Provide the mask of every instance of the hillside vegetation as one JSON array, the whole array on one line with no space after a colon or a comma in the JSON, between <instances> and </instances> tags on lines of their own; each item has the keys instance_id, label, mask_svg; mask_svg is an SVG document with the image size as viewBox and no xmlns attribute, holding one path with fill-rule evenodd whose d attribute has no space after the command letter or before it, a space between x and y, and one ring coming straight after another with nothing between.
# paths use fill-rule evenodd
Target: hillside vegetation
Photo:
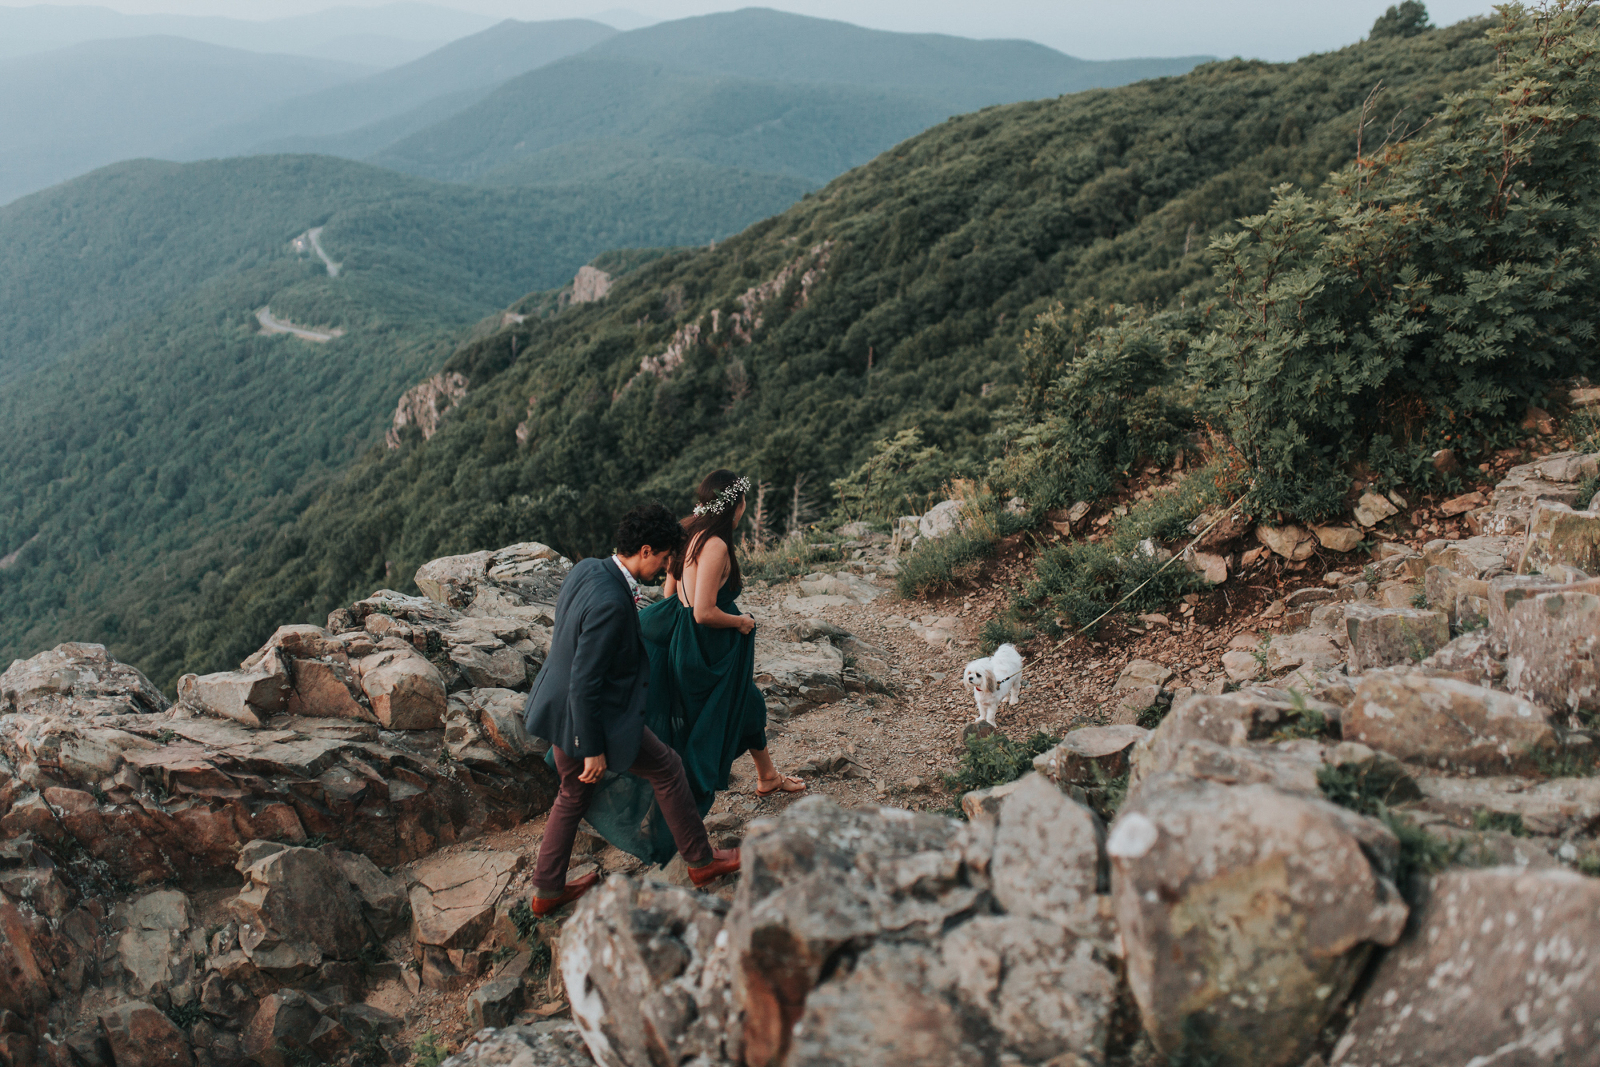
<instances>
[{"instance_id":1,"label":"hillside vegetation","mask_svg":"<svg viewBox=\"0 0 1600 1067\"><path fill-rule=\"evenodd\" d=\"M21 552L0 571L0 660L77 633L149 646L171 666L182 661L186 638L170 629L203 580L247 553L307 504L323 479L381 436L401 392L441 366L466 329L532 287L554 288L606 246L696 244L752 219L727 213L734 196L759 202L737 173L703 172L694 184L615 183L608 189L574 187L505 191L443 185L326 157L259 157L202 164L125 163L0 210L0 289L17 297L0 305L0 429L0 558ZM347 331L328 345L259 334L253 312L266 305L294 324ZM313 225L342 272L332 279L319 259L292 251L289 240ZM778 189L763 210L777 210L798 191Z\"/></svg>"},{"instance_id":2,"label":"hillside vegetation","mask_svg":"<svg viewBox=\"0 0 1600 1067\"><path fill-rule=\"evenodd\" d=\"M470 339L448 363L471 378L472 390L438 435L393 453L371 452L296 521L229 572L196 584L189 614L163 628L186 631L183 665L205 670L238 658L276 621L319 618L335 605L379 585L401 586L425 558L525 539L545 540L573 554L599 552L618 512L653 496L685 508L692 486L709 467L729 464L774 487L774 497L824 496L828 482L864 462L878 439L917 426L955 468L982 469L991 456L991 434L1029 380L1018 341L1051 304L1114 300L1157 308L1188 307L1214 290L1207 241L1271 206L1273 186L1287 182L1314 189L1353 157L1361 106L1381 80L1383 111L1425 119L1447 95L1482 83L1493 56L1478 23L1363 44L1285 65L1233 61L1205 65L1187 76L979 112L945 122L715 249L669 255L624 280L607 300ZM120 651L169 679L178 666L169 650L124 637ZM765 283L772 298L751 301L762 321L739 320L740 296Z\"/></svg>"}]
</instances>

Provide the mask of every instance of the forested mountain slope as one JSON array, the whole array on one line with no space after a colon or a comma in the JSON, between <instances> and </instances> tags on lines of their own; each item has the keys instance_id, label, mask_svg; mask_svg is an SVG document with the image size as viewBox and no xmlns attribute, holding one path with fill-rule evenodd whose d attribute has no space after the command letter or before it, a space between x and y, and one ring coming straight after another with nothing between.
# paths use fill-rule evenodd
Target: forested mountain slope
<instances>
[{"instance_id":1,"label":"forested mountain slope","mask_svg":"<svg viewBox=\"0 0 1600 1067\"><path fill-rule=\"evenodd\" d=\"M194 579L184 615L150 614L141 631L116 634L118 651L169 680L179 668L210 669L238 659L284 618L316 619L353 595L404 584L418 563L432 556L537 538L574 554L600 552L617 513L639 499L658 497L681 509L705 469L728 464L785 492L801 477L814 492L861 461L876 439L912 424L956 458L977 454L997 410L1017 395L1019 336L1051 301L1119 300L1160 306L1210 293L1207 238L1266 206L1277 182L1315 186L1353 155L1361 104L1381 80L1378 114L1423 121L1443 95L1480 82L1490 58L1479 23L1408 38L1376 40L1285 66L1235 61L1205 65L1187 76L986 111L950 120L832 183L787 212L711 249L670 255L622 281L607 299L468 340L447 364L471 379L471 391L433 439L369 453L290 527L260 542L233 570ZM19 575L0 573L7 604Z\"/></svg>"},{"instance_id":2,"label":"forested mountain slope","mask_svg":"<svg viewBox=\"0 0 1600 1067\"><path fill-rule=\"evenodd\" d=\"M166 627L206 580L298 512L313 496L319 480L380 438L401 392L439 367L467 328L529 289L559 286L598 251L610 247L703 243L753 220L729 214L727 202L762 203L748 176L718 170L672 186L644 181L500 191L439 184L328 157L257 157L198 164L129 163L98 172L0 210L0 348L7 374L0 391L0 559L21 552L0 568L0 660L73 632L172 648L157 655L175 666L187 639ZM344 335L326 345L259 333L254 313L265 305L280 319ZM293 250L290 240L314 226L341 273L331 278L320 258ZM761 215L793 202L797 188L776 189Z\"/></svg>"},{"instance_id":3,"label":"forested mountain slope","mask_svg":"<svg viewBox=\"0 0 1600 1067\"><path fill-rule=\"evenodd\" d=\"M550 151L587 170L596 160L624 155L635 162L671 157L825 181L947 116L976 108L1184 72L1201 57L1096 62L1080 60L1027 41L986 41L874 31L843 23L755 8L664 23L612 37L581 54L505 82L481 102L375 152L371 161L406 172L448 180L512 183L524 174L548 172Z\"/></svg>"},{"instance_id":4,"label":"forested mountain slope","mask_svg":"<svg viewBox=\"0 0 1600 1067\"><path fill-rule=\"evenodd\" d=\"M370 68L302 56L267 55L172 37L156 36L88 42L45 53L0 62L0 193L0 204L99 166L139 156L159 156L197 131L266 105L367 74Z\"/></svg>"},{"instance_id":5,"label":"forested mountain slope","mask_svg":"<svg viewBox=\"0 0 1600 1067\"><path fill-rule=\"evenodd\" d=\"M356 158L465 107L502 82L597 44L617 34L613 28L587 19L523 22L509 19L403 65L321 91L299 95L228 126L193 137L175 150L175 158L196 159L228 155L292 152L315 152ZM383 122L385 139L369 146L352 132ZM394 121L421 108L428 117L409 124Z\"/></svg>"}]
</instances>

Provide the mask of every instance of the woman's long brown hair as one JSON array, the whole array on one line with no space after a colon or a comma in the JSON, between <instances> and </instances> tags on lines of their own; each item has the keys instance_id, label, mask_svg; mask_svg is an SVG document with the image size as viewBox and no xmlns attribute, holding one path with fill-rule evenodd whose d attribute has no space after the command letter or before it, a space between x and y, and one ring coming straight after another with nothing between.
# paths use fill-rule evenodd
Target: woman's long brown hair
<instances>
[{"instance_id":1,"label":"woman's long brown hair","mask_svg":"<svg viewBox=\"0 0 1600 1067\"><path fill-rule=\"evenodd\" d=\"M706 542L713 536L724 541L728 548L730 567L728 582L735 597L742 589L742 579L734 543L735 516L743 498L742 494L731 500L720 512L689 516L682 520L687 539L684 551L674 556L670 565L670 572L675 580L682 582L684 567L696 562ZM695 492L697 505L708 504L740 479L738 475L726 469L718 469L707 475Z\"/></svg>"}]
</instances>

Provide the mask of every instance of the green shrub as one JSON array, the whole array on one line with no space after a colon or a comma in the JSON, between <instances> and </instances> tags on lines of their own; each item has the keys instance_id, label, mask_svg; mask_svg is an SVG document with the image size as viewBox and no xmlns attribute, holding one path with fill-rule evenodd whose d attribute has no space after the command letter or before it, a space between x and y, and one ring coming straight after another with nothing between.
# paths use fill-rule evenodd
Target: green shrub
<instances>
[{"instance_id":1,"label":"green shrub","mask_svg":"<svg viewBox=\"0 0 1600 1067\"><path fill-rule=\"evenodd\" d=\"M960 769L954 775L945 775L944 782L947 789L959 795L975 790L993 787L1016 779L1031 771L1034 758L1058 744L1062 738L1038 731L1025 741L1014 741L997 731L984 737L973 736L967 739Z\"/></svg>"},{"instance_id":2,"label":"green shrub","mask_svg":"<svg viewBox=\"0 0 1600 1067\"><path fill-rule=\"evenodd\" d=\"M1312 521L1335 511L1347 481L1343 470L1382 436L1387 453L1517 419L1548 379L1583 374L1594 365L1594 339L1600 301L1592 282L1600 262L1600 183L1592 178L1600 155L1600 73L1587 6L1561 1L1536 11L1510 4L1488 36L1500 60L1485 84L1450 99L1421 135L1372 150L1331 178L1320 197L1281 185L1271 208L1211 243L1227 303L1211 332L1194 345L1188 366L1204 386L1203 414L1224 428L1257 479L1264 506Z\"/></svg>"},{"instance_id":3,"label":"green shrub","mask_svg":"<svg viewBox=\"0 0 1600 1067\"><path fill-rule=\"evenodd\" d=\"M746 579L778 582L812 573L823 567L841 565L847 561L847 555L836 542L818 542L808 539L796 538L776 542L764 549L755 549L748 546L740 547L739 558L741 572Z\"/></svg>"},{"instance_id":4,"label":"green shrub","mask_svg":"<svg viewBox=\"0 0 1600 1067\"><path fill-rule=\"evenodd\" d=\"M896 583L898 592L904 597L925 597L948 591L961 582L963 569L994 556L1001 540L1030 527L1031 521L1027 516L1015 514L999 506L992 492L984 491L971 495L965 500L961 527L944 537L922 540L913 551L900 560Z\"/></svg>"},{"instance_id":5,"label":"green shrub","mask_svg":"<svg viewBox=\"0 0 1600 1067\"><path fill-rule=\"evenodd\" d=\"M877 443L871 457L848 475L832 484L837 502L837 512L843 521L866 519L891 520L899 515L920 514L937 501L936 492L956 475L956 465L935 445L924 444L920 428L909 427Z\"/></svg>"},{"instance_id":6,"label":"green shrub","mask_svg":"<svg viewBox=\"0 0 1600 1067\"><path fill-rule=\"evenodd\" d=\"M447 1044L433 1031L429 1030L421 1035L413 1044L412 1049L415 1067L437 1067L451 1055Z\"/></svg>"},{"instance_id":7,"label":"green shrub","mask_svg":"<svg viewBox=\"0 0 1600 1067\"><path fill-rule=\"evenodd\" d=\"M987 656L1002 644L1021 645L1033 636L1032 630L1007 616L986 621L980 631L980 647Z\"/></svg>"},{"instance_id":8,"label":"green shrub","mask_svg":"<svg viewBox=\"0 0 1600 1067\"><path fill-rule=\"evenodd\" d=\"M1480 809L1473 814L1474 827L1479 830L1504 832L1517 837L1528 836L1522 815L1517 813L1497 812Z\"/></svg>"}]
</instances>

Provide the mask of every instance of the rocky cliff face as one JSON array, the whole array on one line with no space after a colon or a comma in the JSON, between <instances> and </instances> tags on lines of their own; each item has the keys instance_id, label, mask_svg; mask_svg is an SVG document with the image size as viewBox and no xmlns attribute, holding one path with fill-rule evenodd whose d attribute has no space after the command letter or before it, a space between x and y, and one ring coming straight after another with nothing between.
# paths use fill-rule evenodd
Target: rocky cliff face
<instances>
[{"instance_id":1,"label":"rocky cliff face","mask_svg":"<svg viewBox=\"0 0 1600 1067\"><path fill-rule=\"evenodd\" d=\"M386 433L386 445L391 449L400 448L402 430L413 425L419 429L425 441L436 432L445 414L463 399L470 384L466 376L457 372L442 372L409 389L398 402L390 430Z\"/></svg>"}]
</instances>

